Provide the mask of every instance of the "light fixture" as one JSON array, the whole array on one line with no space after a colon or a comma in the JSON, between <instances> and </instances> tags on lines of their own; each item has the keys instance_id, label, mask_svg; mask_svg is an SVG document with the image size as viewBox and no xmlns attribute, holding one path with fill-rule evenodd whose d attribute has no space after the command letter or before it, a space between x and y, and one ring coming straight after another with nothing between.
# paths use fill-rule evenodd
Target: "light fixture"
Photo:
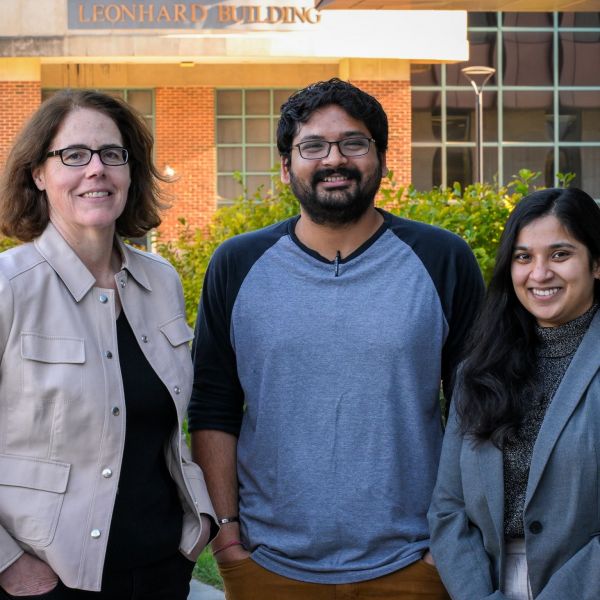
<instances>
[{"instance_id":1,"label":"light fixture","mask_svg":"<svg viewBox=\"0 0 600 600\"><path fill-rule=\"evenodd\" d=\"M483 90L485 85L496 71L494 68L486 66L471 66L462 68L461 71L466 78L471 83L476 95L476 181L483 184Z\"/></svg>"}]
</instances>

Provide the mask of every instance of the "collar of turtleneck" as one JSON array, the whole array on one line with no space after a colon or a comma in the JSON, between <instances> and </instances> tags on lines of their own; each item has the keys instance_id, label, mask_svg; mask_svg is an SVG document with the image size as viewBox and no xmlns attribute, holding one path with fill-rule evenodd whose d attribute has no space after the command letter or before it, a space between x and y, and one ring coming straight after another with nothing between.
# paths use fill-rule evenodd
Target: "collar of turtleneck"
<instances>
[{"instance_id":1,"label":"collar of turtleneck","mask_svg":"<svg viewBox=\"0 0 600 600\"><path fill-rule=\"evenodd\" d=\"M536 325L536 333L539 341L538 356L548 358L556 358L568 356L575 352L587 330L600 304L594 303L590 309L578 317L562 325L555 327L543 327Z\"/></svg>"}]
</instances>

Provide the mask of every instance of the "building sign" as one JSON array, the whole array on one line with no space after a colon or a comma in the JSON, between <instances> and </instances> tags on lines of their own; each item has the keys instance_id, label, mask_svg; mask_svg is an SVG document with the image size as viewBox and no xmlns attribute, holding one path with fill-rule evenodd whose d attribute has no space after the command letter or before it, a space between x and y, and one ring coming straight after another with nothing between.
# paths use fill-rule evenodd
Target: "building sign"
<instances>
[{"instance_id":1,"label":"building sign","mask_svg":"<svg viewBox=\"0 0 600 600\"><path fill-rule=\"evenodd\" d=\"M167 0L139 2L133 1L68 0L68 19L69 29L176 29L245 31L292 31L305 30L320 22L321 15L310 0L304 3L293 0L236 0L201 0L193 2L189 1Z\"/></svg>"}]
</instances>

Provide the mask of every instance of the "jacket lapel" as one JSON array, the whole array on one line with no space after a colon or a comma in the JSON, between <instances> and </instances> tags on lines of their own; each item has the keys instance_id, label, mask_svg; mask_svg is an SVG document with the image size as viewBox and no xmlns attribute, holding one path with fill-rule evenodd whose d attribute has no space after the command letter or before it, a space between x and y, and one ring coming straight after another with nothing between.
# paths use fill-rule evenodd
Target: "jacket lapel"
<instances>
[{"instance_id":1,"label":"jacket lapel","mask_svg":"<svg viewBox=\"0 0 600 600\"><path fill-rule=\"evenodd\" d=\"M574 411L582 399L591 380L599 368L598 349L600 345L600 310L598 310L571 362L553 398L542 423L533 451L525 502L525 508L528 505L538 485L551 453L563 429Z\"/></svg>"}]
</instances>

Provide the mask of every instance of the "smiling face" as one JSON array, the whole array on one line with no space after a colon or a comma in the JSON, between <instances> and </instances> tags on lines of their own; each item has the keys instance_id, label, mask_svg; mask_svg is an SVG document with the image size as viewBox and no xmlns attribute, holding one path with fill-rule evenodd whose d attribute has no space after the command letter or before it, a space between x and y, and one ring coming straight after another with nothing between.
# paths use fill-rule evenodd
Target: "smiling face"
<instances>
[{"instance_id":1,"label":"smiling face","mask_svg":"<svg viewBox=\"0 0 600 600\"><path fill-rule=\"evenodd\" d=\"M128 164L117 166L106 166L101 162L98 154L94 154L89 165L74 167L64 165L59 156L47 158L43 164L32 173L38 189L45 191L49 205L50 219L67 240L80 240L85 238L86 230L104 230L114 232L116 220L124 210L130 184L130 169ZM65 118L50 145L49 151L76 146L97 149L110 146L123 146L122 137L116 124L111 118L96 110L84 108L77 108L70 112Z\"/></svg>"},{"instance_id":2,"label":"smiling face","mask_svg":"<svg viewBox=\"0 0 600 600\"><path fill-rule=\"evenodd\" d=\"M343 109L337 105L328 105L315 111L306 122L300 125L292 143L291 159L282 163L281 178L284 183L289 183L305 214L313 221L320 224L341 225L357 221L372 205L385 169L385 155L380 159L373 142L365 155L354 157L345 157L340 153L338 145L332 145L328 156L320 159L306 159L301 157L296 144L313 140L339 141L355 137L372 137L364 123L353 118Z\"/></svg>"},{"instance_id":3,"label":"smiling face","mask_svg":"<svg viewBox=\"0 0 600 600\"><path fill-rule=\"evenodd\" d=\"M594 279L600 276L600 270L596 260L591 266L590 254L586 246L574 238L555 216L549 215L534 220L520 231L514 247L511 270L512 281L517 298L526 310L535 317L538 324L543 327L555 327L566 323L580 316L591 307L594 299Z\"/></svg>"}]
</instances>

